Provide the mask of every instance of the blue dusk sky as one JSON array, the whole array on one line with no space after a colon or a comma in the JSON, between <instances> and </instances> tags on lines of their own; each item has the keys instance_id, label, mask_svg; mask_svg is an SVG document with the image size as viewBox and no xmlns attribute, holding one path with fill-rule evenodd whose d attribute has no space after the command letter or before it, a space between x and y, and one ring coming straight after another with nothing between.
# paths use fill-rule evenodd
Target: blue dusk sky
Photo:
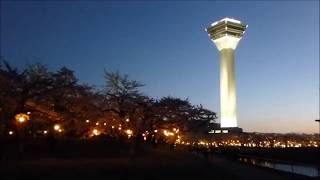
<instances>
[{"instance_id":1,"label":"blue dusk sky","mask_svg":"<svg viewBox=\"0 0 320 180\"><path fill-rule=\"evenodd\" d=\"M105 69L111 71L118 70L145 84L142 92L157 99L167 95L183 98L189 98L193 104L202 104L207 108L220 114L219 85L219 52L210 40L205 30L212 22L228 17L237 19L249 25L247 30L236 51L236 68L238 119L239 126L246 131L269 132L293 132L316 133L318 127L314 120L319 118L319 1L239 1L224 2L220 1L181 2L177 1L139 1L133 2L91 1L1 1L1 55L13 65L22 68L29 64L40 62L47 65L53 71L64 65L75 71L81 82L100 87L104 85L103 74Z\"/></svg>"}]
</instances>

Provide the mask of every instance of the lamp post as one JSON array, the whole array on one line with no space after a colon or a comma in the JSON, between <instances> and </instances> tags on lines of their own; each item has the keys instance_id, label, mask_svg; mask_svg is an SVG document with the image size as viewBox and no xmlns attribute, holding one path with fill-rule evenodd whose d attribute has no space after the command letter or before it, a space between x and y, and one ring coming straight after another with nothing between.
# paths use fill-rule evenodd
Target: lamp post
<instances>
[{"instance_id":1,"label":"lamp post","mask_svg":"<svg viewBox=\"0 0 320 180\"><path fill-rule=\"evenodd\" d=\"M24 149L24 143L23 145L25 129L24 128L27 121L31 119L30 118L29 115L22 113L18 114L16 114L15 117L17 128L18 135L20 138L18 142L19 146L18 149L19 147L19 152L22 153L23 153Z\"/></svg>"},{"instance_id":2,"label":"lamp post","mask_svg":"<svg viewBox=\"0 0 320 180\"><path fill-rule=\"evenodd\" d=\"M320 119L316 119L315 122L318 122L319 126L319 138L320 136Z\"/></svg>"},{"instance_id":3,"label":"lamp post","mask_svg":"<svg viewBox=\"0 0 320 180\"><path fill-rule=\"evenodd\" d=\"M18 113L20 114L16 114L15 117L17 128L18 129L24 129L25 126L28 120L30 120L30 116L26 114L22 113ZM23 134L24 133L20 134L23 135Z\"/></svg>"}]
</instances>

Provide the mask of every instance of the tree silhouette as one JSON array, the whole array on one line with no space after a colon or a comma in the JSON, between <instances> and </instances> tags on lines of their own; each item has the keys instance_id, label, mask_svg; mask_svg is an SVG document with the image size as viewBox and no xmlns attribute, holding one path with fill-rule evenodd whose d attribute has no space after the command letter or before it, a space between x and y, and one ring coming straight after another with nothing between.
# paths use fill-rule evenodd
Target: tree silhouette
<instances>
[{"instance_id":1,"label":"tree silhouette","mask_svg":"<svg viewBox=\"0 0 320 180\"><path fill-rule=\"evenodd\" d=\"M183 132L207 132L208 122L212 122L217 118L215 113L202 107L202 105L195 106L190 103L188 99L182 99L171 97L166 97L156 100L147 96L142 93L141 89L144 85L134 80L129 79L128 75L120 74L119 71L113 72L105 72L104 76L106 85L103 90L96 90L92 87L85 84L80 84L73 71L64 66L57 71L52 72L44 65L38 63L30 65L20 71L13 67L3 59L0 64L0 116L1 120L0 131L5 133L9 128L14 129L15 126L13 118L16 114L21 113L31 112L32 126L30 130L36 129L49 130L50 133L54 124L59 123L64 129L65 136L74 136L79 137L88 136L93 128L100 128L101 132L109 134L114 133L111 127L120 125L124 128L133 130L138 140L144 132L149 132L149 136L154 135L155 130L178 128ZM122 135L119 131L116 135Z\"/></svg>"}]
</instances>

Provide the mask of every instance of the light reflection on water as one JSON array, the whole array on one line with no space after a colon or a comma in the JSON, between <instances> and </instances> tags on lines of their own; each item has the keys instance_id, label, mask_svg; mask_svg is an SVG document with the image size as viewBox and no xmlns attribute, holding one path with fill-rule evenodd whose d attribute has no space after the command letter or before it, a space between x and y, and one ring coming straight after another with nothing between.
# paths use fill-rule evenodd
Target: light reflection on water
<instances>
[{"instance_id":1,"label":"light reflection on water","mask_svg":"<svg viewBox=\"0 0 320 180\"><path fill-rule=\"evenodd\" d=\"M277 163L269 161L258 159L242 157L241 158L240 156L239 161L250 164L263 167L270 168L282 171L284 171L297 174L313 177L319 177L320 175L319 168L315 166L303 165L293 164Z\"/></svg>"}]
</instances>

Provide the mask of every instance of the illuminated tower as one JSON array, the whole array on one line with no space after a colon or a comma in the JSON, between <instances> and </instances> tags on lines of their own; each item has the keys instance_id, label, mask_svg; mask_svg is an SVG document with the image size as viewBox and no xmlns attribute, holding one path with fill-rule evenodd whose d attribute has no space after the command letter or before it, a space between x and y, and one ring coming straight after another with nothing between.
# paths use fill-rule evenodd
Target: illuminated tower
<instances>
[{"instance_id":1,"label":"illuminated tower","mask_svg":"<svg viewBox=\"0 0 320 180\"><path fill-rule=\"evenodd\" d=\"M235 50L247 27L247 25L242 24L240 21L228 18L221 19L222 20L215 22L208 28L206 30L211 39L214 43L218 49L220 53L220 91L221 121L221 128L237 127L237 119L236 96L235 71L235 67L234 56Z\"/></svg>"}]
</instances>

